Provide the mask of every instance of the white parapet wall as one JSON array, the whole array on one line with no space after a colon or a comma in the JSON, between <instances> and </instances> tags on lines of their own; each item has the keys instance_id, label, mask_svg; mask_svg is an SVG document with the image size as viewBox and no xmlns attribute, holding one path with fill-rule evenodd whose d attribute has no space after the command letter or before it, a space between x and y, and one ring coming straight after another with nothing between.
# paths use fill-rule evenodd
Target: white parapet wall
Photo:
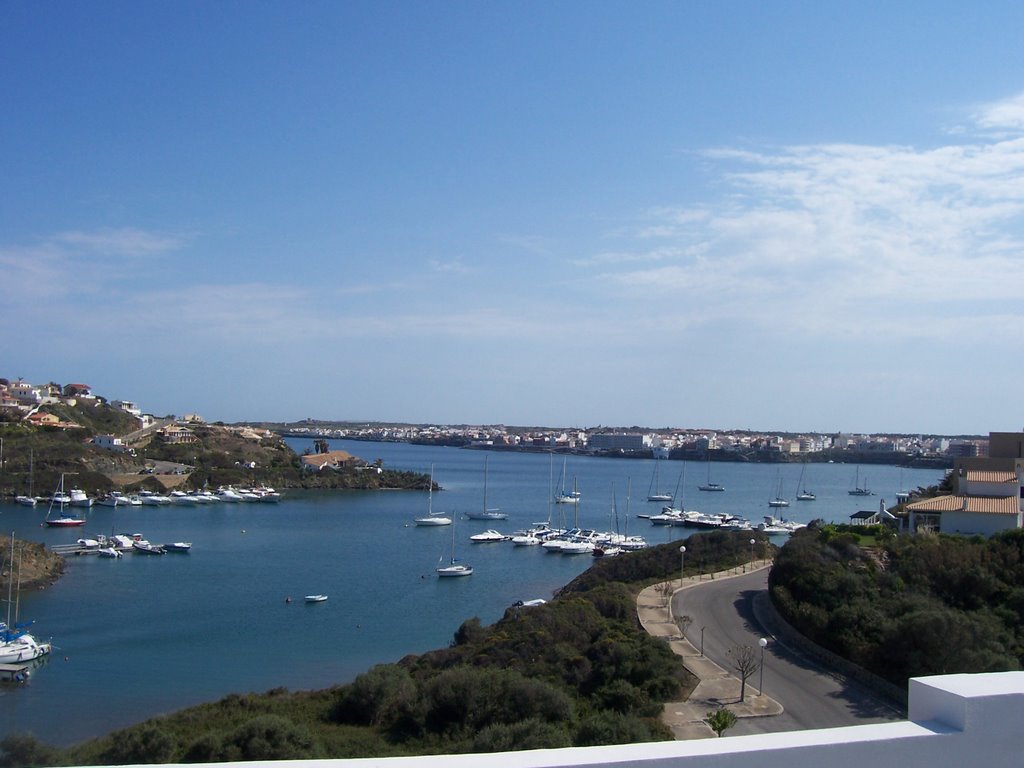
<instances>
[{"instance_id":1,"label":"white parapet wall","mask_svg":"<svg viewBox=\"0 0 1024 768\"><path fill-rule=\"evenodd\" d=\"M938 766L983 766L989 768L1024 766L1024 672L1001 673L951 675L912 679L909 686L908 720L902 722L699 740L483 754L335 760L279 761L271 763L217 763L217 768L264 765L279 768L504 768L576 768L606 766L617 768L845 768L896 766L900 768L934 768Z\"/></svg>"}]
</instances>

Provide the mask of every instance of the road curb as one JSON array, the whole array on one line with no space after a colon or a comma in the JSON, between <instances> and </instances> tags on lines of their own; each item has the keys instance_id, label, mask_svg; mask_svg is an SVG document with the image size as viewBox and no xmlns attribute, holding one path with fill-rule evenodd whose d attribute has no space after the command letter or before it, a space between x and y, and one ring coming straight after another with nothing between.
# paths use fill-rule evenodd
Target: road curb
<instances>
[{"instance_id":1,"label":"road curb","mask_svg":"<svg viewBox=\"0 0 1024 768\"><path fill-rule=\"evenodd\" d=\"M781 704L768 696L749 694L743 702L739 701L741 681L701 654L680 631L674 620L671 607L672 599L679 592L707 582L732 578L772 567L770 561L756 561L747 567L711 574L709 579L703 575L651 585L640 592L637 598L637 613L640 623L651 636L665 639L673 652L681 658L685 667L700 681L685 701L665 703L661 719L679 740L716 737L704 719L707 713L723 706L739 718L774 716L785 712ZM679 584L673 588L662 585Z\"/></svg>"}]
</instances>

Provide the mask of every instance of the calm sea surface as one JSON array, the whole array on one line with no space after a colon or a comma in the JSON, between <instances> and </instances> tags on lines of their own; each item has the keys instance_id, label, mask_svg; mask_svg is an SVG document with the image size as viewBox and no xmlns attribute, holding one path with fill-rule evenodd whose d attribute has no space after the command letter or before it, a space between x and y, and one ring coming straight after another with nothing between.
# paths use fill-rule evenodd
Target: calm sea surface
<instances>
[{"instance_id":1,"label":"calm sea surface","mask_svg":"<svg viewBox=\"0 0 1024 768\"><path fill-rule=\"evenodd\" d=\"M544 454L488 452L387 443L332 441L331 446L394 469L433 472L443 491L432 495L435 513L469 512L483 507L485 456L489 457L487 507L501 507L510 517L501 523L456 519L455 554L476 568L470 578L438 580L433 572L440 559L452 555L452 529L414 527L412 519L427 512L426 492L288 492L280 504L223 504L187 507L92 508L84 531L41 528L46 509L0 505L0 532L52 545L72 542L85 535L141 532L152 542L193 541L192 553L101 559L95 556L69 557L65 576L50 588L21 595L21 617L34 619L36 637L52 638L56 650L24 686L0 685L0 734L30 731L47 742L66 746L154 716L236 692L321 688L348 681L374 664L447 645L463 620L475 616L490 624L518 599L546 598L589 566L592 557L550 554L538 548L515 548L508 544L471 544L467 537L491 526L505 533L548 518L550 477L558 487L563 463ZM685 529L652 526L637 513L656 513L661 505L646 502L655 461L568 457L565 466L567 488L576 480L583 497L577 511L566 505L554 506L554 516L577 514L581 526L606 529L612 525L612 490L616 495L619 524L657 544L688 535ZM860 480L877 494L866 498L851 497L855 466L839 464L808 464L806 485L817 494L817 502L795 502L782 512L790 519L845 521L852 512L894 502L896 491L938 483L942 471L873 466L860 468ZM696 487L708 479L708 465L685 464L684 507L709 512L730 512L760 521L781 482L783 496L794 497L800 466L714 463L710 478L728 487L726 493L700 493ZM680 478L681 462L660 462L660 485L671 490ZM304 604L303 594L328 593L325 603ZM311 446L311 440L287 440L299 453ZM626 485L633 487L627 516Z\"/></svg>"}]
</instances>

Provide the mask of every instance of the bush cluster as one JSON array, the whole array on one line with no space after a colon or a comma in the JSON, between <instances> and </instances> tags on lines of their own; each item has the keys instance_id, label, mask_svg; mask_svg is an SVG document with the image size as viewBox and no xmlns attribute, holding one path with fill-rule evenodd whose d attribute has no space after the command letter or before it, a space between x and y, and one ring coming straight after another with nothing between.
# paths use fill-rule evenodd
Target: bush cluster
<instances>
[{"instance_id":1,"label":"bush cluster","mask_svg":"<svg viewBox=\"0 0 1024 768\"><path fill-rule=\"evenodd\" d=\"M848 527L815 525L793 536L777 556L769 581L772 599L782 615L797 629L815 642L902 687L908 678L925 675L1012 670L1020 668L1024 655L1024 530L1007 531L989 539L946 536L880 536L873 548L860 546L858 533Z\"/></svg>"}]
</instances>

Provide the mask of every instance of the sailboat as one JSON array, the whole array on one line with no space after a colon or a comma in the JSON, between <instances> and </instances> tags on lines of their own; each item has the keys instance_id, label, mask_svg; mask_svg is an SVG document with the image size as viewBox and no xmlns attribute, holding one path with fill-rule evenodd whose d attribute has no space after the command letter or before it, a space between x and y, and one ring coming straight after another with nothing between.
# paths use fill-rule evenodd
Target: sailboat
<instances>
[{"instance_id":1,"label":"sailboat","mask_svg":"<svg viewBox=\"0 0 1024 768\"><path fill-rule=\"evenodd\" d=\"M73 515L69 515L64 512L65 506L70 503L70 498L64 491L64 473L61 473L59 483L57 489L51 498L46 517L43 522L49 527L67 527L80 526L85 524L85 519ZM52 517L55 502L58 506L58 517Z\"/></svg>"},{"instance_id":2,"label":"sailboat","mask_svg":"<svg viewBox=\"0 0 1024 768\"><path fill-rule=\"evenodd\" d=\"M455 526L452 524L452 546L450 562L448 566L439 566L436 570L439 577L457 577L468 576L473 573L473 567L469 565L457 562L455 555Z\"/></svg>"},{"instance_id":3,"label":"sailboat","mask_svg":"<svg viewBox=\"0 0 1024 768\"><path fill-rule=\"evenodd\" d=\"M430 479L430 483L428 491L428 510L426 516L415 518L414 521L417 526L437 526L452 525L453 521L451 517L436 515L432 512L432 498L433 476L433 465L431 465Z\"/></svg>"},{"instance_id":4,"label":"sailboat","mask_svg":"<svg viewBox=\"0 0 1024 768\"><path fill-rule=\"evenodd\" d=\"M618 540L622 539L622 534L619 533L619 522L616 501L615 486L614 481L611 484L611 505L609 515L609 520L610 528L608 536L592 547L591 551L592 557L609 557L616 556L624 552L617 544Z\"/></svg>"},{"instance_id":5,"label":"sailboat","mask_svg":"<svg viewBox=\"0 0 1024 768\"><path fill-rule=\"evenodd\" d=\"M9 572L7 622L0 621L0 663L8 664L32 661L51 652L53 646L49 643L40 643L31 634L23 630L33 622L18 623L16 612L12 618L12 608L15 604L14 593L14 568L15 538L12 532L10 561L7 571ZM19 592L20 590L20 567L19 569Z\"/></svg>"},{"instance_id":6,"label":"sailboat","mask_svg":"<svg viewBox=\"0 0 1024 768\"><path fill-rule=\"evenodd\" d=\"M660 459L656 459L651 483L647 500L653 502L673 502L673 497L671 494L660 491L658 484Z\"/></svg>"},{"instance_id":7,"label":"sailboat","mask_svg":"<svg viewBox=\"0 0 1024 768\"><path fill-rule=\"evenodd\" d=\"M37 501L33 494L33 453L30 448L29 471L29 480L28 495L19 495L15 497L15 502L21 505L33 507L36 505Z\"/></svg>"},{"instance_id":8,"label":"sailboat","mask_svg":"<svg viewBox=\"0 0 1024 768\"><path fill-rule=\"evenodd\" d=\"M707 483L698 486L698 490L708 492L725 492L725 487L715 482L711 482L711 462L709 457L707 461Z\"/></svg>"},{"instance_id":9,"label":"sailboat","mask_svg":"<svg viewBox=\"0 0 1024 768\"><path fill-rule=\"evenodd\" d=\"M781 470L778 476L778 481L776 497L768 502L768 507L788 507L789 503L782 495L782 485Z\"/></svg>"},{"instance_id":10,"label":"sailboat","mask_svg":"<svg viewBox=\"0 0 1024 768\"><path fill-rule=\"evenodd\" d=\"M855 471L855 479L854 488L848 491L848 494L854 496L869 496L874 494L867 488L866 479L863 488L860 484L859 477L859 465Z\"/></svg>"},{"instance_id":11,"label":"sailboat","mask_svg":"<svg viewBox=\"0 0 1024 768\"><path fill-rule=\"evenodd\" d=\"M565 482L566 460L563 458L563 466L561 476L561 492L555 495L555 503L562 504L578 504L581 493L576 488L574 478L574 486L572 492L566 493L565 489Z\"/></svg>"},{"instance_id":12,"label":"sailboat","mask_svg":"<svg viewBox=\"0 0 1024 768\"><path fill-rule=\"evenodd\" d=\"M547 521L534 523L530 528L516 532L511 539L514 546L536 546L541 544L543 539L556 534L552 528L553 512L552 506L554 501L553 482L553 462L554 454L551 452L549 464L548 515Z\"/></svg>"},{"instance_id":13,"label":"sailboat","mask_svg":"<svg viewBox=\"0 0 1024 768\"><path fill-rule=\"evenodd\" d=\"M815 494L806 488L805 479L806 463L802 463L800 478L798 482L798 492L796 498L799 501L807 501L816 500Z\"/></svg>"},{"instance_id":14,"label":"sailboat","mask_svg":"<svg viewBox=\"0 0 1024 768\"><path fill-rule=\"evenodd\" d=\"M488 457L485 455L483 506L482 510L478 512L470 512L466 513L466 517L470 519L481 520L503 520L507 519L508 515L499 509L488 509L487 504L488 463Z\"/></svg>"}]
</instances>

